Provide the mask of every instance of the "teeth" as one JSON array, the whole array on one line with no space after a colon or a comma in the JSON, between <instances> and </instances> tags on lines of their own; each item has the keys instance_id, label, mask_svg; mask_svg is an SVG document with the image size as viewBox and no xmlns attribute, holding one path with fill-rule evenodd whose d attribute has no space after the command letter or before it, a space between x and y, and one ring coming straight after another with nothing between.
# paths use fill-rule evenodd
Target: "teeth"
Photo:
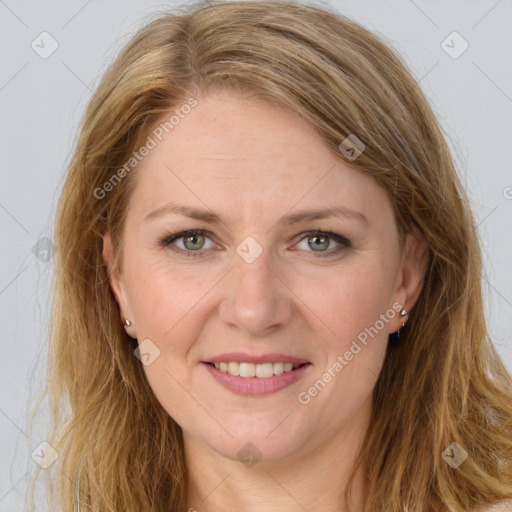
<instances>
[{"instance_id":1,"label":"teeth","mask_svg":"<svg viewBox=\"0 0 512 512\"><path fill-rule=\"evenodd\" d=\"M279 375L283 373L284 371L284 363L278 362L277 363L273 363L273 372L275 375Z\"/></svg>"},{"instance_id":2,"label":"teeth","mask_svg":"<svg viewBox=\"0 0 512 512\"><path fill-rule=\"evenodd\" d=\"M237 362L229 362L228 365L228 373L232 375L239 375L239 370L240 364Z\"/></svg>"},{"instance_id":3,"label":"teeth","mask_svg":"<svg viewBox=\"0 0 512 512\"><path fill-rule=\"evenodd\" d=\"M257 364L251 363L225 362L214 363L215 368L223 372L228 373L231 375L244 377L248 378L252 377L263 378L268 378L274 375L279 375L285 372L289 372L299 367L299 365L294 365L291 363L285 363L281 362L273 363L270 362Z\"/></svg>"},{"instance_id":4,"label":"teeth","mask_svg":"<svg viewBox=\"0 0 512 512\"><path fill-rule=\"evenodd\" d=\"M262 363L264 364L251 365L255 367L255 376L259 378L265 378L272 377L274 374L274 367L273 363Z\"/></svg>"}]
</instances>

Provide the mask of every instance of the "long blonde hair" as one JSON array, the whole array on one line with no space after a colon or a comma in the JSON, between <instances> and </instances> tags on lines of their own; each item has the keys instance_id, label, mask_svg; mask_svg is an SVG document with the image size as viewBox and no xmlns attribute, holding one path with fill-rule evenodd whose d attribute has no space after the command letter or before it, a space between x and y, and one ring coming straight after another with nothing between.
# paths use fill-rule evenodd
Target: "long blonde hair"
<instances>
[{"instance_id":1,"label":"long blonde hair","mask_svg":"<svg viewBox=\"0 0 512 512\"><path fill-rule=\"evenodd\" d=\"M163 115L212 88L232 87L298 113L342 160L339 144L352 133L366 145L363 153L349 164L374 178L392 200L401 238L417 228L428 242L429 260L423 290L396 347L390 344L375 390L371 425L357 463L369 468L366 510L376 512L465 511L512 497L512 379L487 334L481 287L482 260L474 219L440 126L422 92L399 56L375 35L340 14L313 5L274 1L232 1L212 3L205 1L159 15L134 36L107 71L88 105L58 204L54 241L57 247L50 322L47 396L52 410L53 426L48 440L60 456L48 470L52 475L48 488L50 503L66 511L186 511L187 479L181 429L156 400L121 323L118 307L109 287L107 270L102 259L102 235L109 229L117 251L121 245L127 202L133 189L136 166L105 192L105 186L145 141L151 128ZM468 452L468 457L456 470L443 459L443 451L455 442Z\"/></svg>"}]
</instances>

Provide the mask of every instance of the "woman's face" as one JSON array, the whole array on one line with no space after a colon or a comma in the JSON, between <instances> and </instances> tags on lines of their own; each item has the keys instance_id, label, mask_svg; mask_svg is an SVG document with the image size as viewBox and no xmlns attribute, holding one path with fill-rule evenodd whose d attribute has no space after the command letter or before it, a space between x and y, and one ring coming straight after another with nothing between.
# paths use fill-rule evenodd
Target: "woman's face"
<instances>
[{"instance_id":1,"label":"woman's face","mask_svg":"<svg viewBox=\"0 0 512 512\"><path fill-rule=\"evenodd\" d=\"M126 219L122 271L111 275L111 284L123 316L133 322L126 332L137 338L147 379L159 402L182 428L187 440L200 441L219 454L240 461L244 450L270 461L306 453L369 416L372 392L383 363L390 332L395 332L405 320L398 314L402 306L410 310L421 288L421 247L411 237L402 260L392 207L384 191L371 178L349 167L341 156L333 155L310 126L291 113L229 91L197 98L198 104L160 140L151 134L156 143L136 169L137 182ZM108 233L105 238L104 257L110 265L113 248ZM290 373L282 362L308 363ZM237 371L258 373L259 377L233 376ZM171 242L171 236L191 230L202 231L178 236ZM208 363L230 363L218 369Z\"/></svg>"}]
</instances>

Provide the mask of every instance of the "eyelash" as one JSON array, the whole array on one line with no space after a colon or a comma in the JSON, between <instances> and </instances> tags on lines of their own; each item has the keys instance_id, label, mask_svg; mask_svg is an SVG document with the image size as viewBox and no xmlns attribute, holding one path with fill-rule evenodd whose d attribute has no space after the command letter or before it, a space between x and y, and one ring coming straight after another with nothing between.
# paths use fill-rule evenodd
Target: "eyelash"
<instances>
[{"instance_id":1,"label":"eyelash","mask_svg":"<svg viewBox=\"0 0 512 512\"><path fill-rule=\"evenodd\" d=\"M325 251L319 251L315 257L327 257L336 255L345 248L351 247L351 242L347 239L335 233L318 230L313 230L302 234L302 238L299 239L298 243L307 238L314 236L325 236L330 239L332 239L341 244L333 250ZM210 232L203 230L188 230L166 236L160 240L160 246L165 247L169 246L172 242L191 235L201 235L210 238ZM189 257L195 257L202 256L202 250L192 251L189 250L185 251L176 247L175 249L170 249L175 253Z\"/></svg>"}]
</instances>

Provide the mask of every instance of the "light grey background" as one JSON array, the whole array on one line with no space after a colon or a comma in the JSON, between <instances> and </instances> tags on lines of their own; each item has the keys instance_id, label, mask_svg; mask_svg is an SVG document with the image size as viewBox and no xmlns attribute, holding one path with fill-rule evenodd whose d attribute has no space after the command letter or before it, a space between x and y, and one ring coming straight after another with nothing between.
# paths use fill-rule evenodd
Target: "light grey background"
<instances>
[{"instance_id":1,"label":"light grey background","mask_svg":"<svg viewBox=\"0 0 512 512\"><path fill-rule=\"evenodd\" d=\"M43 379L48 307L47 291L52 262L44 263L44 253L33 254L33 246L43 237L51 237L55 208L65 170L77 132L78 122L94 87L117 49L124 44L150 14L171 5L148 1L124 1L74 0L65 2L0 0L1 67L0 72L0 151L1 161L0 220L2 239L0 278L0 319L2 356L0 362L0 511L22 511L28 475L35 465L29 454L45 436L38 437L28 446L25 416L28 400L41 389ZM382 35L402 54L431 102L445 129L472 202L484 251L486 304L491 335L508 368L512 369L512 176L509 158L512 130L512 0L436 1L417 0L359 1L331 0L330 5ZM470 46L457 58L452 58L440 44L455 30ZM39 34L46 30L58 43L58 49L45 60L31 48L31 43L42 45ZM452 35L444 44L452 54L459 52L464 42ZM47 38L44 49L51 48Z\"/></svg>"}]
</instances>

